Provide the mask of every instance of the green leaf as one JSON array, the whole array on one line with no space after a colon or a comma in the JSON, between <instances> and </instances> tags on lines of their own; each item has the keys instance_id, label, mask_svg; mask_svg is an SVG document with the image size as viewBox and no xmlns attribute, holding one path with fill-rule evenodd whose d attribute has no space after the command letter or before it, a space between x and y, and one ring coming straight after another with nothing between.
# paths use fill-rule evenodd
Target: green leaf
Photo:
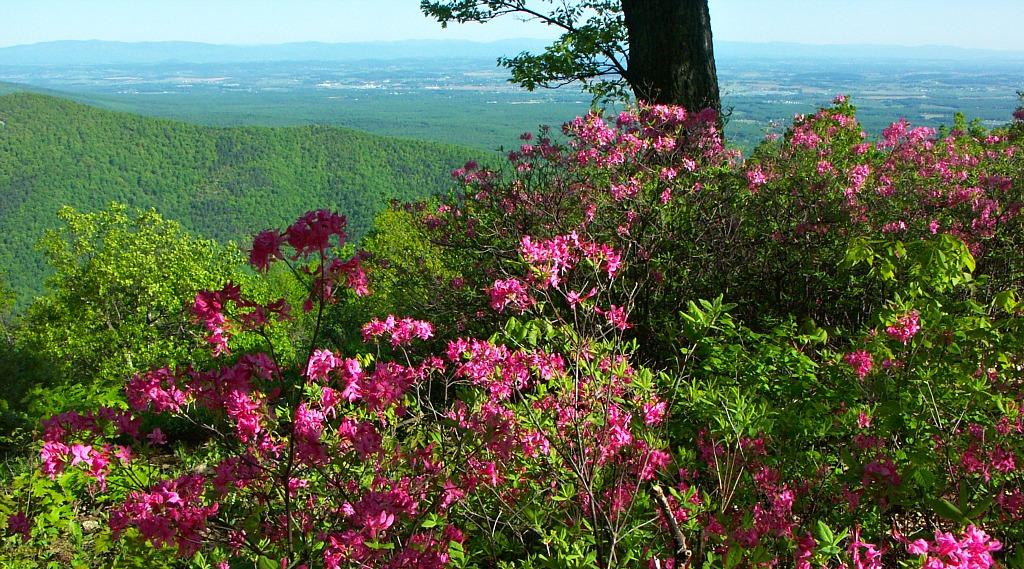
<instances>
[{"instance_id":1,"label":"green leaf","mask_svg":"<svg viewBox=\"0 0 1024 569\"><path fill-rule=\"evenodd\" d=\"M461 543L454 541L449 541L448 553L452 563L456 566L464 566L466 558L464 549Z\"/></svg>"},{"instance_id":2,"label":"green leaf","mask_svg":"<svg viewBox=\"0 0 1024 569\"><path fill-rule=\"evenodd\" d=\"M443 524L443 519L436 514L430 514L425 518L421 524L421 528L428 529L433 528Z\"/></svg>"},{"instance_id":3,"label":"green leaf","mask_svg":"<svg viewBox=\"0 0 1024 569\"><path fill-rule=\"evenodd\" d=\"M943 498L929 500L928 504L936 514L948 520L963 524L970 522L958 507L948 500Z\"/></svg>"},{"instance_id":4,"label":"green leaf","mask_svg":"<svg viewBox=\"0 0 1024 569\"><path fill-rule=\"evenodd\" d=\"M1016 291L1009 290L998 293L993 300L993 306L1002 310L1008 313L1012 313L1019 303Z\"/></svg>"},{"instance_id":5,"label":"green leaf","mask_svg":"<svg viewBox=\"0 0 1024 569\"><path fill-rule=\"evenodd\" d=\"M984 515L994 502L994 498L992 496L988 496L964 514L969 519L974 520Z\"/></svg>"},{"instance_id":6,"label":"green leaf","mask_svg":"<svg viewBox=\"0 0 1024 569\"><path fill-rule=\"evenodd\" d=\"M834 533L825 522L817 519L815 527L815 536L821 541L827 543L833 543L834 539Z\"/></svg>"},{"instance_id":7,"label":"green leaf","mask_svg":"<svg viewBox=\"0 0 1024 569\"><path fill-rule=\"evenodd\" d=\"M370 549L377 550L392 550L395 548L395 544L392 542L369 541L365 542L365 546Z\"/></svg>"}]
</instances>

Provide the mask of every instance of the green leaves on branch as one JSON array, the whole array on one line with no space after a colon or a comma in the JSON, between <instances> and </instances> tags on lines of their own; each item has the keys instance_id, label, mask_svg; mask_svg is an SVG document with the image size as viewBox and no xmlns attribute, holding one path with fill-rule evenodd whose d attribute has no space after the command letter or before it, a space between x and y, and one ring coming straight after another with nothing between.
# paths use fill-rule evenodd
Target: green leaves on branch
<instances>
[{"instance_id":1,"label":"green leaves on branch","mask_svg":"<svg viewBox=\"0 0 1024 569\"><path fill-rule=\"evenodd\" d=\"M242 271L243 261L240 251L190 236L175 222L166 220L153 211L131 212L125 205L115 204L103 212L81 213L67 206L58 213L63 226L47 233L38 246L56 273L47 281L48 292L31 305L17 333L19 344L50 362L50 380L66 387L68 400L56 403L57 408L95 398L109 403L118 400L122 381L133 374L158 365L185 365L193 361L205 341L194 333L188 305L199 290L218 286L229 280L249 280ZM53 412L53 400L46 405Z\"/></svg>"},{"instance_id":2,"label":"green leaves on branch","mask_svg":"<svg viewBox=\"0 0 1024 569\"><path fill-rule=\"evenodd\" d=\"M437 20L445 28L448 23L485 22L504 16L515 15L553 27L561 31L561 35L539 54L524 52L512 57L501 57L498 64L510 70L512 82L532 91L538 88L554 88L577 82L598 101L625 100L630 97L629 86L625 78L628 59L627 34L619 1L589 0L574 2L545 3L522 0L451 0L441 1L423 0L420 7L424 14Z\"/></svg>"}]
</instances>

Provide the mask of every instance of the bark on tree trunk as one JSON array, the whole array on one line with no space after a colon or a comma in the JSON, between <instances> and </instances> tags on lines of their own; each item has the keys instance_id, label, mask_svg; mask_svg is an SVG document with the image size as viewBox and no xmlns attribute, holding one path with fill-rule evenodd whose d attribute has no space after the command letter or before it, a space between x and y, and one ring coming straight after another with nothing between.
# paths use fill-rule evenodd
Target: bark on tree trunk
<instances>
[{"instance_id":1,"label":"bark on tree trunk","mask_svg":"<svg viewBox=\"0 0 1024 569\"><path fill-rule=\"evenodd\" d=\"M621 0L625 26L628 32L629 56L627 80L637 99L653 103L682 105L689 110L700 110L710 107L720 111L721 107L713 49L708 0Z\"/></svg>"}]
</instances>

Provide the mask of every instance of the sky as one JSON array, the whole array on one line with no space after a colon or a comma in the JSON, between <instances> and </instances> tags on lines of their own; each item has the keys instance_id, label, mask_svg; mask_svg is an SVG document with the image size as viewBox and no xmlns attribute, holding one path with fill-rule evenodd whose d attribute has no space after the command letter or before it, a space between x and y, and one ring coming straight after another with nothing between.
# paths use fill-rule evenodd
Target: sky
<instances>
[{"instance_id":1,"label":"sky","mask_svg":"<svg viewBox=\"0 0 1024 569\"><path fill-rule=\"evenodd\" d=\"M232 44L262 44L301 41L347 42L417 39L463 39L483 41L511 38L551 38L556 32L542 25L506 18L486 24L451 25L447 30L420 14L418 0L0 0L0 46L72 39L94 39L128 41L191 41ZM1024 50L1024 34L1019 30L1024 18L1024 0L763 0L709 0L714 38L719 41L784 42L826 44L946 45L971 48Z\"/></svg>"}]
</instances>

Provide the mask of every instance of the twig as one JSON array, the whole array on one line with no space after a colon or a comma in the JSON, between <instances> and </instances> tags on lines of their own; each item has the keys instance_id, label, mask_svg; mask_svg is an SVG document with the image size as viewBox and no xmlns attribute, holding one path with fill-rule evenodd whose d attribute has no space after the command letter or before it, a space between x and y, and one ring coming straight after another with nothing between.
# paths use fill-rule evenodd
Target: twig
<instances>
[{"instance_id":1,"label":"twig","mask_svg":"<svg viewBox=\"0 0 1024 569\"><path fill-rule=\"evenodd\" d=\"M690 567L692 553L687 544L686 538L679 526L665 495L659 484L653 484L651 489L659 509L666 519L669 525L676 548L674 558L677 564L676 566L683 569Z\"/></svg>"}]
</instances>

